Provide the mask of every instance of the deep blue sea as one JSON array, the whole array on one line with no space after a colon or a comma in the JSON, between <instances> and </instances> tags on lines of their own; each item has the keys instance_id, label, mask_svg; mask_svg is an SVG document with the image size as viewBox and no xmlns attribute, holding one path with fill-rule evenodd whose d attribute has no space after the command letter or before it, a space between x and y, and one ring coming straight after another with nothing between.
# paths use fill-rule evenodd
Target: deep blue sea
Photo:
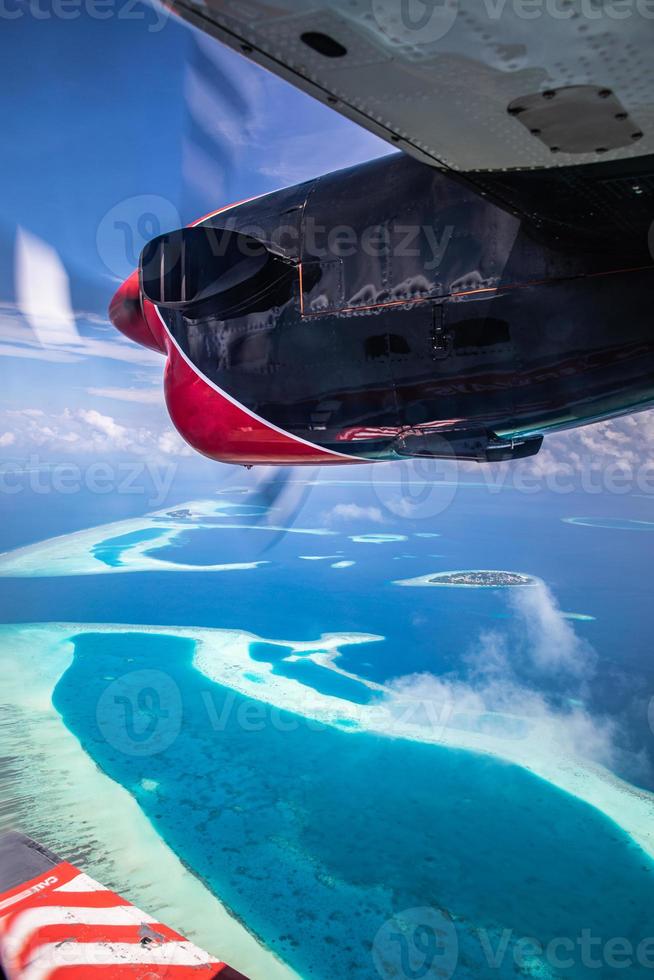
<instances>
[{"instance_id":1,"label":"deep blue sea","mask_svg":"<svg viewBox=\"0 0 654 980\"><path fill-rule=\"evenodd\" d=\"M514 765L462 751L320 725L283 711L280 724L242 725L242 696L209 680L192 665L194 642L177 636L139 633L138 625L212 627L245 631L270 640L314 640L322 633L366 632L384 637L379 643L345 646L337 664L363 680L345 677L302 657L288 660L289 649L258 640L250 645L251 664L271 664L276 675L365 707L377 696L366 684L423 672L469 680L492 635L513 662L514 683L534 686L555 709L579 701L590 716L615 722L616 770L651 790L653 739L647 710L654 686L651 652L651 546L648 523L654 514L652 499L488 492L481 487L460 488L446 511L417 523L397 518L333 520L324 516L341 500L369 506L370 487L316 486L295 524L296 529L327 527L331 535L278 534L259 527L191 530L153 556L194 565L262 560L268 563L242 573L151 572L51 578L3 579L1 611L4 622L57 621L134 624L133 634L89 633L76 637L74 661L56 685L53 705L100 769L131 792L162 838L250 929L308 980L434 977L619 977L626 972L604 956L598 966L584 953L583 936L625 940L634 949L654 932L654 863L603 814ZM556 670L535 675L533 660L524 659L525 627L505 589L402 588L393 582L441 571L470 568L515 570L542 579L561 612L585 618L565 620L580 644L592 652L593 668L581 681ZM133 670L164 670L181 692L183 721L178 737L160 752L142 757L113 747L97 711L103 692L116 677ZM74 514L59 500L50 515L36 514L34 501L20 500L6 548L126 515L104 513L97 500L78 497ZM412 925L414 909L439 917L436 926L395 939L409 943L407 962L385 958L393 916ZM110 569L119 567L126 547L149 540L144 532L108 537L95 553ZM575 946L570 958L525 951L526 938L545 945L561 937ZM207 494L181 487L173 505ZM628 976L652 976L646 965L630 962ZM374 533L398 538L377 543L353 540ZM227 523L251 522L245 507ZM141 711L157 716L157 704L144 704Z\"/></svg>"}]
</instances>

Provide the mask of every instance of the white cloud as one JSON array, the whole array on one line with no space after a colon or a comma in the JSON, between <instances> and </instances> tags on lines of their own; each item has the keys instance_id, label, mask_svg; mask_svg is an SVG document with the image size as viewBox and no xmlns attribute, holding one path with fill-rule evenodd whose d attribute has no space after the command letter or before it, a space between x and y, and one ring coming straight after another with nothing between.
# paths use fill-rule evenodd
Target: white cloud
<instances>
[{"instance_id":1,"label":"white cloud","mask_svg":"<svg viewBox=\"0 0 654 980\"><path fill-rule=\"evenodd\" d=\"M83 311L74 311L77 320L94 325L96 333L91 337L78 334L75 340L64 340L61 335L50 335L41 333L39 337L14 304L1 304L0 309L0 357L25 358L54 362L71 363L89 358L105 358L141 366L156 366L161 368L164 362L162 355L131 342L116 330L108 320ZM48 336L51 340L44 345L43 339ZM101 335L103 328L106 336Z\"/></svg>"},{"instance_id":2,"label":"white cloud","mask_svg":"<svg viewBox=\"0 0 654 980\"><path fill-rule=\"evenodd\" d=\"M157 436L157 448L165 455L191 455L192 451L189 446L185 443L174 429L167 429Z\"/></svg>"},{"instance_id":3,"label":"white cloud","mask_svg":"<svg viewBox=\"0 0 654 980\"><path fill-rule=\"evenodd\" d=\"M0 343L0 357L17 358L43 361L57 363L76 363L82 359L80 356L58 350L47 350L38 346L30 347L21 347L14 345Z\"/></svg>"},{"instance_id":4,"label":"white cloud","mask_svg":"<svg viewBox=\"0 0 654 980\"><path fill-rule=\"evenodd\" d=\"M455 677L439 677L429 674L415 674L398 679L392 686L400 717L406 714L406 705L410 702L424 706L424 724L455 727L465 723L474 725L474 718L479 719L482 733L490 713L498 719L497 732L502 733L502 723L509 739L513 724L524 722L528 739L535 751L600 763L609 767L615 766L619 754L614 745L616 726L610 719L593 717L582 705L571 705L566 709L558 709L550 704L545 696L508 678L498 678L472 684ZM480 653L489 654L489 642L480 644ZM419 716L414 709L411 718L413 722Z\"/></svg>"},{"instance_id":5,"label":"white cloud","mask_svg":"<svg viewBox=\"0 0 654 980\"><path fill-rule=\"evenodd\" d=\"M15 434L9 431L5 431L0 437L0 448L5 448L10 446L14 444L16 440Z\"/></svg>"},{"instance_id":6,"label":"white cloud","mask_svg":"<svg viewBox=\"0 0 654 980\"><path fill-rule=\"evenodd\" d=\"M172 428L124 425L113 417L93 409L67 409L62 412L48 414L38 409L6 410L0 417L0 421L8 425L13 439L12 445L26 452L40 450L50 455L59 453L80 455L126 453L141 456L170 456L191 455L192 451Z\"/></svg>"},{"instance_id":7,"label":"white cloud","mask_svg":"<svg viewBox=\"0 0 654 980\"><path fill-rule=\"evenodd\" d=\"M521 625L522 653L525 660L537 672L543 675L566 672L574 677L587 678L593 673L596 658L592 648L576 634L569 621L563 617L554 597L543 582L533 587L513 589L511 593L510 604L515 612Z\"/></svg>"},{"instance_id":8,"label":"white cloud","mask_svg":"<svg viewBox=\"0 0 654 980\"><path fill-rule=\"evenodd\" d=\"M631 471L645 464L654 464L654 411L650 410L595 424L581 427L562 433L546 437L541 451L533 462L534 472L547 472L567 466L578 472L590 466L598 467L616 464Z\"/></svg>"},{"instance_id":9,"label":"white cloud","mask_svg":"<svg viewBox=\"0 0 654 980\"><path fill-rule=\"evenodd\" d=\"M545 488L557 493L571 493L577 489L592 493L626 493L633 489L650 493L654 492L654 409L546 436L540 451L536 456L518 461L482 465L459 461L446 464L452 468L450 479L456 479L458 472L464 481L471 478L486 484L491 492L513 487L530 492Z\"/></svg>"},{"instance_id":10,"label":"white cloud","mask_svg":"<svg viewBox=\"0 0 654 980\"><path fill-rule=\"evenodd\" d=\"M384 518L381 509L375 506L364 507L354 503L345 503L337 505L324 514L324 519L326 523L330 523L336 520L353 521L365 520L375 523L384 523Z\"/></svg>"},{"instance_id":11,"label":"white cloud","mask_svg":"<svg viewBox=\"0 0 654 980\"><path fill-rule=\"evenodd\" d=\"M553 596L543 583L534 587L515 589L511 603L516 619L502 632L495 630L482 632L457 671L440 676L424 673L399 677L389 685L393 694L389 707L397 700L397 711L405 711L408 702L424 706L422 724L455 725L462 719L486 718L491 713L502 718L527 722L530 740L536 749L612 765L618 756L615 744L616 726L610 719L593 717L582 703L595 670L596 656L591 647L577 635L563 616ZM560 697L554 701L542 689L552 687L553 674Z\"/></svg>"},{"instance_id":12,"label":"white cloud","mask_svg":"<svg viewBox=\"0 0 654 980\"><path fill-rule=\"evenodd\" d=\"M100 388L90 387L85 390L89 395L123 401L158 405L163 403L163 396L162 391L158 388L147 387L141 388Z\"/></svg>"}]
</instances>

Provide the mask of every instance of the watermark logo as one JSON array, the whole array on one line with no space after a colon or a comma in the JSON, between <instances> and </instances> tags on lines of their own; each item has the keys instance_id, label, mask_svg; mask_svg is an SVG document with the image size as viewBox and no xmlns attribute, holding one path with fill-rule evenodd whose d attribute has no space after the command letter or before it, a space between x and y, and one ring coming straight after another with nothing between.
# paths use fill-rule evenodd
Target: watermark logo
<instances>
[{"instance_id":1,"label":"watermark logo","mask_svg":"<svg viewBox=\"0 0 654 980\"><path fill-rule=\"evenodd\" d=\"M512 21L534 22L545 18L560 23L576 20L586 21L590 27L606 28L635 17L649 21L654 20L654 0L480 0L473 11L480 25L492 26L502 21L510 26ZM418 47L432 45L445 37L455 24L459 11L459 0L373 0L372 6L374 17L380 29L389 40L396 44Z\"/></svg>"},{"instance_id":2,"label":"watermark logo","mask_svg":"<svg viewBox=\"0 0 654 980\"><path fill-rule=\"evenodd\" d=\"M131 274L138 265L140 254L143 248L150 240L167 231L179 228L181 224L180 214L174 204L162 196L154 195L138 195L119 202L106 213L99 224L96 237L96 244L99 257L112 274L122 279Z\"/></svg>"},{"instance_id":3,"label":"watermark logo","mask_svg":"<svg viewBox=\"0 0 654 980\"><path fill-rule=\"evenodd\" d=\"M96 714L98 727L106 742L119 752L130 756L147 757L160 753L173 744L181 730L183 712L181 696L177 685L168 674L158 670L144 669L130 672L111 682L99 698Z\"/></svg>"},{"instance_id":4,"label":"watermark logo","mask_svg":"<svg viewBox=\"0 0 654 980\"><path fill-rule=\"evenodd\" d=\"M148 507L161 507L169 497L178 469L178 463L170 461L166 462L153 459L139 459L116 462L98 459L82 464L70 460L57 462L45 459L35 453L22 460L0 462L0 495L12 496L27 492L39 495L72 495L83 492L100 495L134 495L143 496Z\"/></svg>"},{"instance_id":5,"label":"watermark logo","mask_svg":"<svg viewBox=\"0 0 654 980\"><path fill-rule=\"evenodd\" d=\"M157 33L163 29L170 16L170 10L166 4L156 2L148 3L141 0L0 0L0 20L18 20L25 17L29 17L36 21L48 21L52 20L75 21L82 17L94 21L104 21L112 19L127 21L142 21L146 26L148 33Z\"/></svg>"},{"instance_id":6,"label":"watermark logo","mask_svg":"<svg viewBox=\"0 0 654 980\"><path fill-rule=\"evenodd\" d=\"M430 434L425 444L429 450L439 453L439 458L420 457L410 458L371 468L369 480L379 504L390 514L404 520L425 521L445 513L463 488L475 486L493 496L508 491L524 495L546 494L560 496L578 493L591 496L627 496L636 494L650 498L654 495L654 460L646 457L633 466L626 460L614 460L597 454L581 454L572 446L568 457L557 458L543 454L542 461L523 460L480 464L456 458L446 440ZM646 531L649 522L642 521L634 525Z\"/></svg>"},{"instance_id":7,"label":"watermark logo","mask_svg":"<svg viewBox=\"0 0 654 980\"><path fill-rule=\"evenodd\" d=\"M372 467L370 478L374 494L382 507L396 517L408 520L424 521L443 513L450 507L457 493L458 479L458 465L450 450L449 458L438 458L418 457L399 461L383 467Z\"/></svg>"},{"instance_id":8,"label":"watermark logo","mask_svg":"<svg viewBox=\"0 0 654 980\"><path fill-rule=\"evenodd\" d=\"M413 45L428 45L440 40L448 33L455 23L459 10L459 0L384 0L373 0L372 7L374 17L383 33L394 43Z\"/></svg>"},{"instance_id":9,"label":"watermark logo","mask_svg":"<svg viewBox=\"0 0 654 980\"><path fill-rule=\"evenodd\" d=\"M447 914L437 908L423 907L409 909L395 915L384 923L374 939L372 955L376 971L385 980L448 980L453 976L457 966L459 949L457 933L453 922Z\"/></svg>"}]
</instances>

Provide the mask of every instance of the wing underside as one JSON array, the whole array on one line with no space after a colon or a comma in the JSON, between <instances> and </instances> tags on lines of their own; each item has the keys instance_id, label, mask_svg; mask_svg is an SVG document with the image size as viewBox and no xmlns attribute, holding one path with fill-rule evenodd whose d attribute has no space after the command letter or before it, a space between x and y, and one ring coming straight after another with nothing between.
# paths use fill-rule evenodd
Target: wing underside
<instances>
[{"instance_id":1,"label":"wing underside","mask_svg":"<svg viewBox=\"0 0 654 980\"><path fill-rule=\"evenodd\" d=\"M603 161L629 160L654 153L654 0L346 0L206 0L172 0L173 7L181 16L403 150L431 164L462 172L559 167Z\"/></svg>"}]
</instances>

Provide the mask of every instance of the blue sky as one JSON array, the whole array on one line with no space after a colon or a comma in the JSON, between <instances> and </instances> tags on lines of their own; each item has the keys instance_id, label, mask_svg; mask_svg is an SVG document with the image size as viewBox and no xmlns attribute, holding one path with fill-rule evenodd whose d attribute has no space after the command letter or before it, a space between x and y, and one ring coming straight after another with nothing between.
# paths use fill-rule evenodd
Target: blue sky
<instances>
[{"instance_id":1,"label":"blue sky","mask_svg":"<svg viewBox=\"0 0 654 980\"><path fill-rule=\"evenodd\" d=\"M122 340L106 321L106 306L118 282L131 271L144 240L170 227L185 223L213 208L388 152L386 144L161 10L142 4L102 21L88 14L88 5L78 3L76 19L36 18L24 3L11 8L22 14L4 25L0 46L7 81L0 95L6 153L0 225L0 363L4 366L0 410L15 413L0 420L0 449L65 451L67 446L78 451L112 444L110 423L94 434L93 412L135 431L145 424L154 435L141 441L150 451L162 436L165 446L176 447L159 393L163 359ZM65 324L35 323L23 294L41 293L41 305L48 305L42 283L53 276L65 279L63 302L69 297L78 339ZM114 449L124 452L130 436L115 429ZM20 275L29 285L17 286Z\"/></svg>"},{"instance_id":2,"label":"blue sky","mask_svg":"<svg viewBox=\"0 0 654 980\"><path fill-rule=\"evenodd\" d=\"M96 281L108 273L98 253L97 234L105 215L117 204L138 195L161 196L178 210L183 222L231 200L253 195L388 151L385 144L219 44L169 16L159 31L149 32L157 15L149 6L141 6L142 20L96 20L82 14L78 20L35 20L28 15L5 28L0 45L7 79L2 96L3 131L10 152L4 168L6 190L2 207L3 239L10 239L17 223L56 246L71 273ZM2 294L10 287L4 263Z\"/></svg>"}]
</instances>

